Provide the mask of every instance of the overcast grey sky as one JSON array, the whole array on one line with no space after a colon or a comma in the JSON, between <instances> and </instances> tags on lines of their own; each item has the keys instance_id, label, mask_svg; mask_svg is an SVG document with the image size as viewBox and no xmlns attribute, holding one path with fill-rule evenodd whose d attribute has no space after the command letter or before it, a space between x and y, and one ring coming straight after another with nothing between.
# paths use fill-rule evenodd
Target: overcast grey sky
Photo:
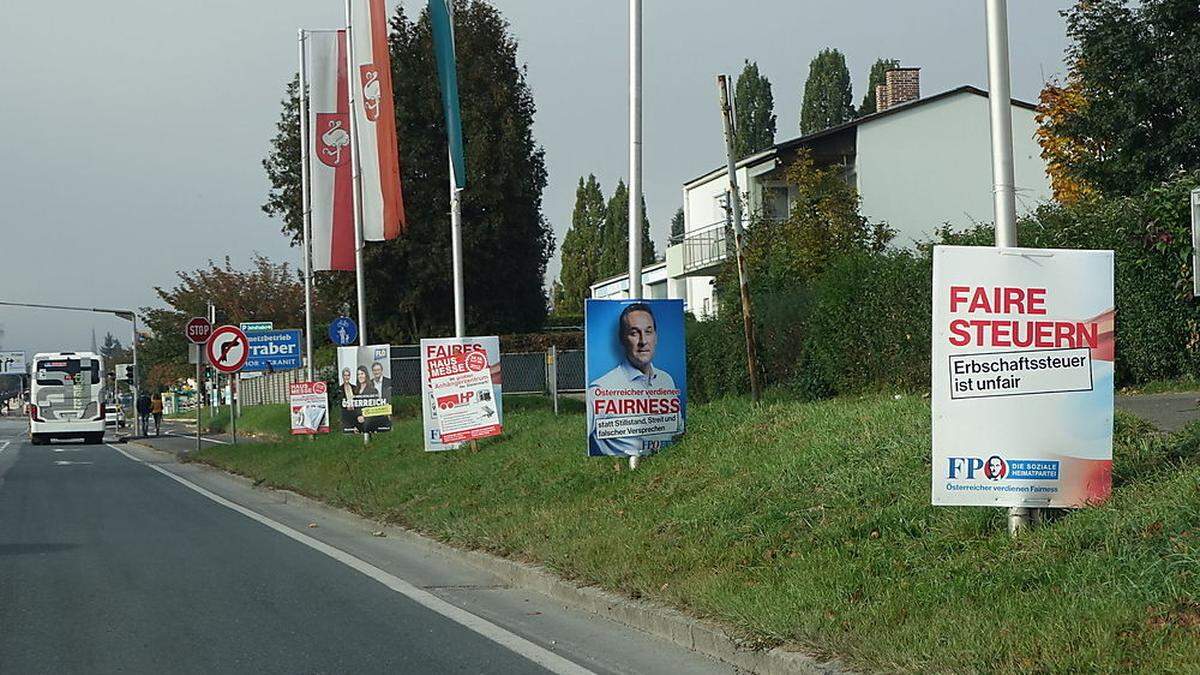
<instances>
[{"instance_id":1,"label":"overcast grey sky","mask_svg":"<svg viewBox=\"0 0 1200 675\"><path fill-rule=\"evenodd\" d=\"M284 84L296 70L296 29L338 27L343 18L342 0L204 0L200 3L129 0L105 2L7 2L0 28L0 129L0 204L0 299L95 306L140 306L154 303L153 285L172 285L174 270L194 268L227 255L244 265L253 251L297 263L300 257L259 208L268 186L260 164L274 129ZM797 135L799 105L809 60L821 47L837 47L846 54L859 102L869 65L882 55L922 69L923 95L969 83L986 88L983 0L744 0L649 0L644 3L644 189L655 242L661 248L684 181L722 163L723 147L713 79L718 71L736 75L745 57L756 61L773 84L780 140ZM543 209L560 241L568 226L577 178L594 171L607 193L627 171L627 9L624 0L492 0L511 23L538 107L534 136L545 148L550 178ZM1034 100L1044 79L1063 72L1064 24L1058 13L1069 0L1009 0L1014 96ZM110 330L128 342L128 322L101 317L0 307L0 346L31 351L88 348L93 326L100 337ZM425 3L403 0L411 15Z\"/></svg>"}]
</instances>

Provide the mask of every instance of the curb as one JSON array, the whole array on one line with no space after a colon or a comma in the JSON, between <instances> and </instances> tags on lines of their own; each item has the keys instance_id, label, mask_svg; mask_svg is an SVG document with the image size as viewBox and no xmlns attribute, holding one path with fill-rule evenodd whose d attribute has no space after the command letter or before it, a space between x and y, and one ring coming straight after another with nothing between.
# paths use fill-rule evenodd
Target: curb
<instances>
[{"instance_id":1,"label":"curb","mask_svg":"<svg viewBox=\"0 0 1200 675\"><path fill-rule=\"evenodd\" d=\"M746 671L763 675L785 675L798 674L842 675L852 672L835 659L823 660L798 650L777 647L767 650L745 648L718 623L690 616L678 610L650 601L630 599L592 586L582 586L557 576L542 566L509 559L479 551L456 548L404 527L370 520L360 515L284 488L271 488L256 484L252 479L202 462L194 462L194 466L222 474L257 491L281 495L285 503L295 501L315 510L335 513L340 516L369 522L382 528L388 535L403 542L459 561L494 575L509 585L539 593L566 605L641 631ZM130 442L153 452L178 457L174 452L159 449L138 441Z\"/></svg>"}]
</instances>

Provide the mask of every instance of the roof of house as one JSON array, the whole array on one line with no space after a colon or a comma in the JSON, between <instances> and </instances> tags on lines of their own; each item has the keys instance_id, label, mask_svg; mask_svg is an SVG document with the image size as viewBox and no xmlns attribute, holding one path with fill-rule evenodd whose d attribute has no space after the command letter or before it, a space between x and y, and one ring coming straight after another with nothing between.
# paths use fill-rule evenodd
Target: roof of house
<instances>
[{"instance_id":1,"label":"roof of house","mask_svg":"<svg viewBox=\"0 0 1200 675\"><path fill-rule=\"evenodd\" d=\"M736 165L739 168L756 164L799 146L855 128L862 124L874 121L897 113L910 111L921 106L960 94L967 93L987 98L989 92L971 85L965 85L930 96L917 99L890 107L884 110L857 118L844 123L812 134L804 135L778 143L767 149L739 160ZM716 175L723 173L728 169L722 165L684 183L684 187L690 187L695 184L709 181ZM1010 103L1014 106L1030 110L1037 110L1036 104L1013 98Z\"/></svg>"},{"instance_id":2,"label":"roof of house","mask_svg":"<svg viewBox=\"0 0 1200 675\"><path fill-rule=\"evenodd\" d=\"M590 287L593 288L624 279L628 278L629 274L627 271L619 274L595 281ZM661 267L665 267L667 264L665 260L660 261L644 265L642 269L643 275L649 272L658 270Z\"/></svg>"}]
</instances>

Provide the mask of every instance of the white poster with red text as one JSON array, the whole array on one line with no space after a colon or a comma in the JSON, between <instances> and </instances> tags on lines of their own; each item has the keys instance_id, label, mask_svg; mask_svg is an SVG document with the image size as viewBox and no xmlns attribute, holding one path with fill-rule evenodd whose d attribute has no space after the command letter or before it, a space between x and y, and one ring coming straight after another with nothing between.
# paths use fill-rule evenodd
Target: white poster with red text
<instances>
[{"instance_id":1,"label":"white poster with red text","mask_svg":"<svg viewBox=\"0 0 1200 675\"><path fill-rule=\"evenodd\" d=\"M330 433L329 419L328 386L323 380L314 382L294 382L289 384L289 397L291 417L291 434L296 435L305 435Z\"/></svg>"},{"instance_id":2,"label":"white poster with red text","mask_svg":"<svg viewBox=\"0 0 1200 675\"><path fill-rule=\"evenodd\" d=\"M427 451L451 450L466 442L502 434L502 386L500 364L500 350L498 336L483 337L427 339L421 340L421 380L424 444Z\"/></svg>"},{"instance_id":3,"label":"white poster with red text","mask_svg":"<svg viewBox=\"0 0 1200 675\"><path fill-rule=\"evenodd\" d=\"M1114 362L1114 272L1112 251L936 246L933 259L932 394L932 504L941 505L1080 507L1105 501L1111 492Z\"/></svg>"}]
</instances>

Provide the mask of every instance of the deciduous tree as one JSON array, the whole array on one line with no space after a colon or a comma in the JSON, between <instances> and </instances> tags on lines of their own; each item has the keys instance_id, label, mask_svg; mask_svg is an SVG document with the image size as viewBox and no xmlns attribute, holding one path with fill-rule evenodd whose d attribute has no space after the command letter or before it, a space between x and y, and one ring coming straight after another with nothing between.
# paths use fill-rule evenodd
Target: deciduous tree
<instances>
[{"instance_id":1,"label":"deciduous tree","mask_svg":"<svg viewBox=\"0 0 1200 675\"><path fill-rule=\"evenodd\" d=\"M599 274L600 278L621 274L628 271L629 225L628 215L629 205L629 190L621 179L606 206L606 216L602 236L602 245ZM642 265L652 264L656 259L655 247L649 235L650 224L646 214L644 196L641 203L642 217Z\"/></svg>"},{"instance_id":2,"label":"deciduous tree","mask_svg":"<svg viewBox=\"0 0 1200 675\"><path fill-rule=\"evenodd\" d=\"M561 258L561 302L555 301L555 312L561 314L578 314L582 312L584 299L589 296L590 287L600 276L602 240L607 212L601 187L594 175L589 175L586 180L581 177L578 183L571 227L563 238Z\"/></svg>"},{"instance_id":3,"label":"deciduous tree","mask_svg":"<svg viewBox=\"0 0 1200 675\"><path fill-rule=\"evenodd\" d=\"M876 112L878 104L876 94L876 86L885 83L886 71L899 67L899 61L894 59L887 59L879 58L872 66L869 73L867 86L862 102L857 111L857 116L863 116Z\"/></svg>"},{"instance_id":4,"label":"deciduous tree","mask_svg":"<svg viewBox=\"0 0 1200 675\"><path fill-rule=\"evenodd\" d=\"M517 62L517 43L502 15L485 0L455 0L454 24L467 176L462 198L465 294L468 326L472 333L523 331L541 326L548 308L543 286L546 264L554 249L553 232L540 211L547 178L543 151L531 134L535 107L524 67ZM391 20L389 42L408 231L395 240L368 244L364 252L370 341L405 341L452 332L454 317L450 246L448 174L445 126L427 11L411 18L400 4ZM299 155L297 107L292 103L296 87L289 86L278 131L266 163L273 186L264 209L282 218L284 229L296 242L299 223L299 170L287 155ZM317 274L319 295L330 306L354 309L354 275L346 273Z\"/></svg>"},{"instance_id":5,"label":"deciduous tree","mask_svg":"<svg viewBox=\"0 0 1200 675\"><path fill-rule=\"evenodd\" d=\"M824 49L811 61L804 91L800 122L801 132L806 135L843 123L853 118L852 91L851 78L843 55L838 49Z\"/></svg>"},{"instance_id":6,"label":"deciduous tree","mask_svg":"<svg viewBox=\"0 0 1200 675\"><path fill-rule=\"evenodd\" d=\"M739 159L771 147L774 143L776 128L776 117L773 110L774 104L771 83L766 77L760 74L757 64L746 60L742 71L737 78L734 97L735 127L735 153Z\"/></svg>"},{"instance_id":7,"label":"deciduous tree","mask_svg":"<svg viewBox=\"0 0 1200 675\"><path fill-rule=\"evenodd\" d=\"M1183 170L1200 166L1200 77L1200 5L1194 0L1145 0L1137 4L1119 0L1087 0L1064 12L1071 43L1067 51L1068 77L1062 92L1050 92L1042 122L1042 146L1061 170L1060 176L1110 195L1133 195L1161 182Z\"/></svg>"}]
</instances>

